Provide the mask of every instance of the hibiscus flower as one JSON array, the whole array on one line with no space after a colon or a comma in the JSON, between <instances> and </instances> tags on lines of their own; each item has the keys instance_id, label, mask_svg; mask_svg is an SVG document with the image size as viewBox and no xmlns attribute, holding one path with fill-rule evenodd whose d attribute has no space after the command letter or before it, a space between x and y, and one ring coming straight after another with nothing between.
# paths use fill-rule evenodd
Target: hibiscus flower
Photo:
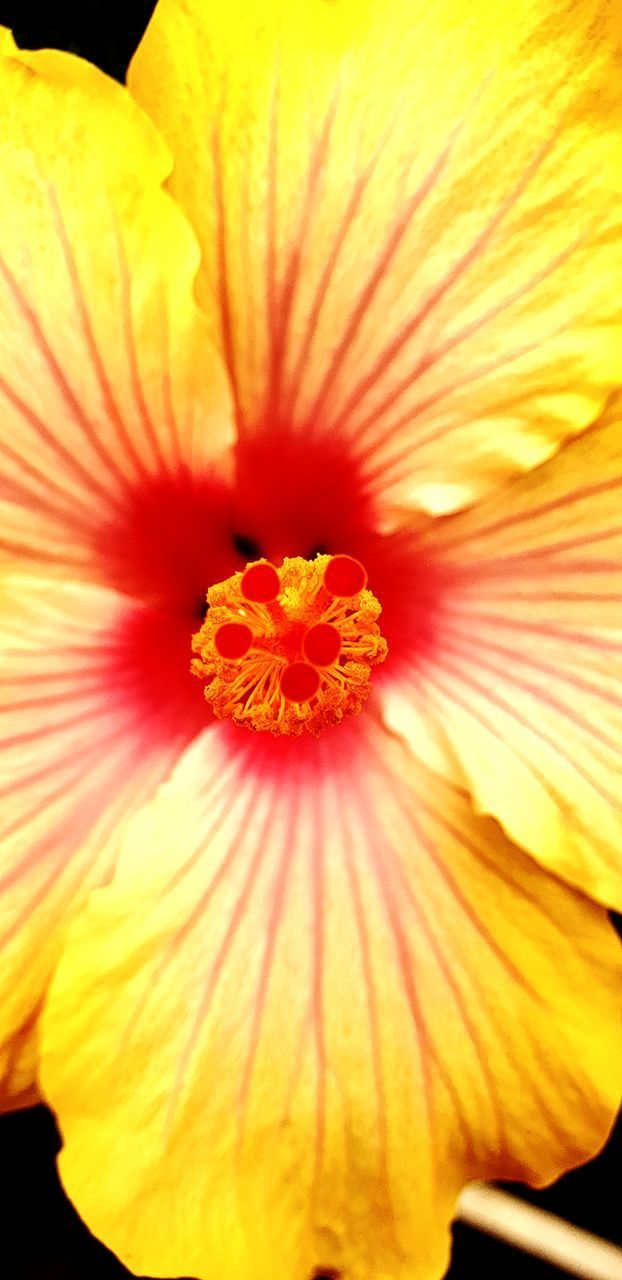
<instances>
[{"instance_id":1,"label":"hibiscus flower","mask_svg":"<svg viewBox=\"0 0 622 1280\"><path fill-rule=\"evenodd\" d=\"M544 1183L604 1142L619 1100L619 950L605 908L620 905L621 549L622 188L619 20L605 0L474 1L268 0L161 0L123 88L69 54L18 51L7 32L1 42L0 350L2 551L2 1063L4 1105L25 1105L43 1090L63 1129L62 1179L87 1224L134 1270L155 1275L423 1280L443 1274L456 1194L472 1178L511 1177Z\"/></svg>"}]
</instances>

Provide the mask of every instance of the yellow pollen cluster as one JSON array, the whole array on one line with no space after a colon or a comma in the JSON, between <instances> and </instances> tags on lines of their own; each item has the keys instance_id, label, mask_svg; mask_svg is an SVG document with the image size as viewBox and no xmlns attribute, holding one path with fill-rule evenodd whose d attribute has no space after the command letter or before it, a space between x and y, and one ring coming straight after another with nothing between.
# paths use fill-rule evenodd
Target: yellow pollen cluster
<instances>
[{"instance_id":1,"label":"yellow pollen cluster","mask_svg":"<svg viewBox=\"0 0 622 1280\"><path fill-rule=\"evenodd\" d=\"M304 730L316 736L348 715L359 713L371 690L371 669L386 658L387 646L377 623L382 607L367 587L364 567L352 557L319 555L312 562L301 557L286 558L278 569L263 559L210 588L207 594L208 611L201 629L193 636L192 672L206 682L205 697L218 718L227 718L254 731L299 736Z\"/></svg>"}]
</instances>

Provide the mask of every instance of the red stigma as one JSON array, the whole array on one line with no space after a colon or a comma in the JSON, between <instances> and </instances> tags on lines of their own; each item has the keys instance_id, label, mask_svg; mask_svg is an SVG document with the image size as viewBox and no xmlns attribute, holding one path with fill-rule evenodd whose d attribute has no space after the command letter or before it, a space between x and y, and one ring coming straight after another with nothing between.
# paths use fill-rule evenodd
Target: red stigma
<instances>
[{"instance_id":1,"label":"red stigma","mask_svg":"<svg viewBox=\"0 0 622 1280\"><path fill-rule=\"evenodd\" d=\"M320 677L315 668L305 662L296 662L285 668L281 678L280 689L283 696L287 701L299 703L309 701L318 691L320 684Z\"/></svg>"},{"instance_id":2,"label":"red stigma","mask_svg":"<svg viewBox=\"0 0 622 1280\"><path fill-rule=\"evenodd\" d=\"M222 658L232 660L239 659L246 655L253 641L253 633L250 627L243 623L231 622L220 625L215 634L214 641L217 651Z\"/></svg>"},{"instance_id":3,"label":"red stigma","mask_svg":"<svg viewBox=\"0 0 622 1280\"><path fill-rule=\"evenodd\" d=\"M243 574L241 585L241 594L247 601L255 603L268 603L276 599L280 591L280 582L279 575L275 567L267 562L259 562L250 566Z\"/></svg>"},{"instance_id":4,"label":"red stigma","mask_svg":"<svg viewBox=\"0 0 622 1280\"><path fill-rule=\"evenodd\" d=\"M340 654L342 642L340 634L336 627L329 623L320 622L309 628L303 639L303 654L307 661L317 667L329 667L336 661Z\"/></svg>"},{"instance_id":5,"label":"red stigma","mask_svg":"<svg viewBox=\"0 0 622 1280\"><path fill-rule=\"evenodd\" d=\"M332 557L326 568L324 575L324 584L327 591L333 596L340 598L349 598L354 596L364 589L367 581L367 573L361 562L347 555L337 555Z\"/></svg>"}]
</instances>

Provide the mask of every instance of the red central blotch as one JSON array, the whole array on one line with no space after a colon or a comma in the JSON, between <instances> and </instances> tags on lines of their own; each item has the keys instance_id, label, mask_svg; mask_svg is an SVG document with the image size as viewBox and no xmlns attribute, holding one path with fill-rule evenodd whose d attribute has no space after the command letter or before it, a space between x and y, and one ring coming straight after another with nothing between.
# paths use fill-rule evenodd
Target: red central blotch
<instances>
[{"instance_id":1,"label":"red central blotch","mask_svg":"<svg viewBox=\"0 0 622 1280\"><path fill-rule=\"evenodd\" d=\"M149 716L155 731L184 742L211 720L211 712L189 670L190 641L205 612L206 593L213 584L225 581L256 556L264 583L247 578L248 596L260 608L271 608L283 558L300 555L312 563L319 552L333 556L331 573L344 575L342 582L327 582L336 602L361 587L361 565L366 565L370 588L382 606L382 630L389 644L389 656L374 678L378 685L435 648L446 584L435 568L429 553L418 550L417 517L398 533L382 532L387 512L378 509L365 490L351 457L342 443L315 436L312 427L303 435L263 431L255 439L239 445L230 481L215 468L194 474L187 468L142 478L141 483L128 487L117 508L93 533L94 575L107 585L141 606L130 610L112 660L127 692L128 715ZM288 663L301 665L300 680L308 682L289 688L306 696L315 678L308 669L323 671L340 658L329 626L303 643L297 632ZM236 655L249 640L245 629L218 643L235 646Z\"/></svg>"},{"instance_id":2,"label":"red central blotch","mask_svg":"<svg viewBox=\"0 0 622 1280\"><path fill-rule=\"evenodd\" d=\"M374 528L375 512L371 498L365 493L354 462L341 444L322 439L312 440L310 432L296 436L282 430L261 432L256 438L239 444L236 457L235 503L237 525L261 546L263 556L278 564L284 556L312 557L319 551L335 554L348 551L353 532Z\"/></svg>"},{"instance_id":3,"label":"red central blotch","mask_svg":"<svg viewBox=\"0 0 622 1280\"><path fill-rule=\"evenodd\" d=\"M150 603L159 608L194 615L211 582L220 580L241 567L241 558L233 543L233 501L231 487L214 473L192 474L185 469L169 474L145 478L140 485L128 490L121 509L96 535L96 552L104 562L107 582L125 594Z\"/></svg>"}]
</instances>

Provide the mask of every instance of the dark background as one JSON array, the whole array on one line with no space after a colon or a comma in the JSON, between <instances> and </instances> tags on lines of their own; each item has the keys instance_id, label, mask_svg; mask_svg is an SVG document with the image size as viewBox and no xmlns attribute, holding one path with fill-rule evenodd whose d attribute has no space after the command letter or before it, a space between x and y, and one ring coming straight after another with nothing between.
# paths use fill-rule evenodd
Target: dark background
<instances>
[{"instance_id":1,"label":"dark background","mask_svg":"<svg viewBox=\"0 0 622 1280\"><path fill-rule=\"evenodd\" d=\"M52 1115L42 1106L0 1118L0 1274L7 1280L119 1280L130 1275L103 1246L94 1240L64 1195L55 1172L55 1156L61 1144ZM0 23L12 28L18 44L27 47L60 47L82 55L121 80L154 6L153 0L126 0L122 5L107 0L54 0L47 5L27 0L0 0ZM622 1243L622 1216L619 1197L622 1186L622 1126L604 1153L589 1165L565 1177L551 1189L538 1193L516 1188L520 1195L610 1240ZM458 1224L455 1229L454 1261L446 1280L473 1280L487 1274L507 1280L560 1280L561 1272ZM279 1273L279 1261L275 1257L275 1280L290 1280ZM219 1275L215 1265L214 1280L227 1280Z\"/></svg>"}]
</instances>

